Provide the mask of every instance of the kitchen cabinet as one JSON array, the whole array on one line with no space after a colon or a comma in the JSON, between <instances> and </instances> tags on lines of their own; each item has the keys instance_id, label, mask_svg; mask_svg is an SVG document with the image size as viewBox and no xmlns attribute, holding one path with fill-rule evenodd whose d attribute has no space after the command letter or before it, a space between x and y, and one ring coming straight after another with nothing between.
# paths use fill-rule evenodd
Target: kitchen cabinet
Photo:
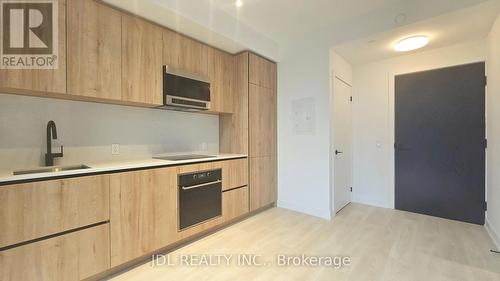
<instances>
[{"instance_id":1,"label":"kitchen cabinet","mask_svg":"<svg viewBox=\"0 0 500 281\"><path fill-rule=\"evenodd\" d=\"M249 57L249 153L250 171L249 175L250 186L250 210L253 211L270 205L276 202L277 184L276 178L277 162L277 104L276 73L277 69L276 64L258 56L250 53Z\"/></svg>"},{"instance_id":2,"label":"kitchen cabinet","mask_svg":"<svg viewBox=\"0 0 500 281\"><path fill-rule=\"evenodd\" d=\"M249 137L248 127L249 129L249 99L248 95L249 85L248 78L249 52L244 52L234 57L234 63L235 71L233 79L232 91L233 113L219 116L219 130L220 152L223 153L248 154Z\"/></svg>"},{"instance_id":3,"label":"kitchen cabinet","mask_svg":"<svg viewBox=\"0 0 500 281\"><path fill-rule=\"evenodd\" d=\"M111 266L116 266L144 255L177 241L177 167L113 174L110 179L111 201L110 221L111 225Z\"/></svg>"},{"instance_id":4,"label":"kitchen cabinet","mask_svg":"<svg viewBox=\"0 0 500 281\"><path fill-rule=\"evenodd\" d=\"M7 93L16 93L32 95L39 95L43 96L51 94L66 94L66 0L59 0L54 3L58 3L58 45L54 47L58 48L58 67L55 69L0 69L0 92Z\"/></svg>"},{"instance_id":5,"label":"kitchen cabinet","mask_svg":"<svg viewBox=\"0 0 500 281\"><path fill-rule=\"evenodd\" d=\"M210 87L211 93L211 111L222 113L233 113L233 94L234 72L235 68L234 57L231 55L213 48L209 48L208 55L208 63L209 69L208 74L211 83Z\"/></svg>"},{"instance_id":6,"label":"kitchen cabinet","mask_svg":"<svg viewBox=\"0 0 500 281\"><path fill-rule=\"evenodd\" d=\"M94 176L20 184L0 187L0 230L0 247L3 247L82 227L109 220L109 176Z\"/></svg>"},{"instance_id":7,"label":"kitchen cabinet","mask_svg":"<svg viewBox=\"0 0 500 281\"><path fill-rule=\"evenodd\" d=\"M147 106L159 106L163 105L163 91L162 42L162 28L137 17L129 15L122 14L122 101L130 103L134 103Z\"/></svg>"},{"instance_id":8,"label":"kitchen cabinet","mask_svg":"<svg viewBox=\"0 0 500 281\"><path fill-rule=\"evenodd\" d=\"M224 191L244 186L248 185L248 159L239 159L229 160L221 162L222 164L222 179L223 183L222 186L222 190Z\"/></svg>"},{"instance_id":9,"label":"kitchen cabinet","mask_svg":"<svg viewBox=\"0 0 500 281\"><path fill-rule=\"evenodd\" d=\"M276 182L277 172L276 174L277 165L276 156L267 156L265 157L260 157L250 158L250 210L253 211L269 205L275 203L277 198Z\"/></svg>"},{"instance_id":10,"label":"kitchen cabinet","mask_svg":"<svg viewBox=\"0 0 500 281\"><path fill-rule=\"evenodd\" d=\"M93 98L121 101L122 97L121 87L122 83L121 71L122 41L122 17L120 12L95 1L67 0L67 50L69 54L67 64L67 78L68 94ZM135 62L144 58L132 57ZM133 88L132 91L140 91L140 88ZM130 94L133 101L136 94Z\"/></svg>"},{"instance_id":11,"label":"kitchen cabinet","mask_svg":"<svg viewBox=\"0 0 500 281\"><path fill-rule=\"evenodd\" d=\"M249 84L249 153L250 157L259 157L276 155L277 143L277 99L276 92L272 90L252 84Z\"/></svg>"},{"instance_id":12,"label":"kitchen cabinet","mask_svg":"<svg viewBox=\"0 0 500 281\"><path fill-rule=\"evenodd\" d=\"M228 191L223 192L223 196L222 201L223 202L222 211L223 221L226 222L230 221L246 214L249 212L249 193L248 186L239 188Z\"/></svg>"},{"instance_id":13,"label":"kitchen cabinet","mask_svg":"<svg viewBox=\"0 0 500 281\"><path fill-rule=\"evenodd\" d=\"M249 57L249 83L256 85L276 91L277 85L277 64L250 52Z\"/></svg>"},{"instance_id":14,"label":"kitchen cabinet","mask_svg":"<svg viewBox=\"0 0 500 281\"><path fill-rule=\"evenodd\" d=\"M248 214L250 201L248 169L249 163L247 158L226 160L114 173L104 175L79 177L3 186L0 190L0 199L4 204L0 206L0 248L6 248L0 254L0 280L78 280L87 278L103 272L109 269L146 256L156 251L193 238L213 230L229 222ZM222 203L222 215L179 232L178 178L180 174L205 171L222 168L223 191L221 195ZM259 185L273 177L265 169L273 168L272 164L266 165L259 163L261 171L256 169Z\"/></svg>"},{"instance_id":15,"label":"kitchen cabinet","mask_svg":"<svg viewBox=\"0 0 500 281\"><path fill-rule=\"evenodd\" d=\"M75 281L82 280L107 270L110 268L109 257L109 224L102 225L55 237L37 242L6 250L0 252L0 279L6 281Z\"/></svg>"},{"instance_id":16,"label":"kitchen cabinet","mask_svg":"<svg viewBox=\"0 0 500 281\"><path fill-rule=\"evenodd\" d=\"M163 28L163 64L180 71L192 74L196 74L206 78L208 75L208 47L205 45L180 34Z\"/></svg>"}]
</instances>

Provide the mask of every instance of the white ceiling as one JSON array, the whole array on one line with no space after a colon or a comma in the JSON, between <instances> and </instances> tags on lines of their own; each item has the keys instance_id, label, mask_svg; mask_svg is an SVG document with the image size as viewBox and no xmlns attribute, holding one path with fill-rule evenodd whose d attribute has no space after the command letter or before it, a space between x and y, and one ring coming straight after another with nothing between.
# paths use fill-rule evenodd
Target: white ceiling
<instances>
[{"instance_id":1,"label":"white ceiling","mask_svg":"<svg viewBox=\"0 0 500 281\"><path fill-rule=\"evenodd\" d=\"M495 1L491 2L486 2L472 7L449 13L434 18L403 26L389 31L353 41L334 46L334 50L341 55L353 65L357 65L409 54L410 52L399 53L394 51L394 44L401 39L413 35L427 35L430 39L430 43L423 48L412 52L420 52L428 50L456 44L468 41L478 40L486 38L494 22L500 11L500 1Z\"/></svg>"},{"instance_id":2,"label":"white ceiling","mask_svg":"<svg viewBox=\"0 0 500 281\"><path fill-rule=\"evenodd\" d=\"M279 60L285 54L315 45L321 45L330 47L339 43L354 40L434 17L446 13L485 2L487 0L242 0L245 4L238 10L234 4L236 0L101 0L110 4L144 17L214 46L234 53L245 49L249 49L275 60ZM399 20L394 20L399 16Z\"/></svg>"},{"instance_id":3,"label":"white ceiling","mask_svg":"<svg viewBox=\"0 0 500 281\"><path fill-rule=\"evenodd\" d=\"M234 4L235 0L210 0L213 7L220 9L237 18L258 31L282 44L290 43L297 39L302 37L310 32L314 32L328 26L332 26L338 23L367 14L381 7L390 5L401 0L303 0L244 0L244 6L238 10ZM189 2L199 2L199 0L182 0ZM164 2L166 2L170 0L158 0Z\"/></svg>"}]
</instances>

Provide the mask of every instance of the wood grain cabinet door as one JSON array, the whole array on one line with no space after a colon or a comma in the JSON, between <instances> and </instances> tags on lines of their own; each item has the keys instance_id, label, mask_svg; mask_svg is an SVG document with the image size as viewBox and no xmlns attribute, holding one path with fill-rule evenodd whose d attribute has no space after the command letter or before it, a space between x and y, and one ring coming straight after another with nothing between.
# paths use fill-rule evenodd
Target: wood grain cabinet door
<instances>
[{"instance_id":1,"label":"wood grain cabinet door","mask_svg":"<svg viewBox=\"0 0 500 281\"><path fill-rule=\"evenodd\" d=\"M0 215L0 247L3 247L86 226L109 220L109 175L78 178L30 183L0 187Z\"/></svg>"},{"instance_id":2,"label":"wood grain cabinet door","mask_svg":"<svg viewBox=\"0 0 500 281\"><path fill-rule=\"evenodd\" d=\"M227 160L222 162L222 179L223 183L222 186L222 190L224 191L244 186L248 185L248 159L241 159Z\"/></svg>"},{"instance_id":3,"label":"wood grain cabinet door","mask_svg":"<svg viewBox=\"0 0 500 281\"><path fill-rule=\"evenodd\" d=\"M248 186L240 188L223 192L222 203L223 201L222 211L223 217L223 221L227 222L246 214L249 212L249 191Z\"/></svg>"},{"instance_id":4,"label":"wood grain cabinet door","mask_svg":"<svg viewBox=\"0 0 500 281\"><path fill-rule=\"evenodd\" d=\"M250 53L249 56L249 83L270 89L276 91L277 85L277 64L264 58L258 56L254 54Z\"/></svg>"},{"instance_id":5,"label":"wood grain cabinet door","mask_svg":"<svg viewBox=\"0 0 500 281\"><path fill-rule=\"evenodd\" d=\"M144 255L148 253L166 246L177 240L177 167L115 174L111 176L111 215L110 219L111 227L111 265L116 266Z\"/></svg>"},{"instance_id":6,"label":"wood grain cabinet door","mask_svg":"<svg viewBox=\"0 0 500 281\"><path fill-rule=\"evenodd\" d=\"M163 29L163 64L178 70L192 74L196 74L204 77L208 77L208 48L207 46L189 38L169 30Z\"/></svg>"},{"instance_id":7,"label":"wood grain cabinet door","mask_svg":"<svg viewBox=\"0 0 500 281\"><path fill-rule=\"evenodd\" d=\"M57 69L0 69L0 91L7 93L28 93L37 92L38 96L41 93L47 93L66 94L66 0L60 0L55 2L58 3L58 46L54 46L58 49L58 65Z\"/></svg>"},{"instance_id":8,"label":"wood grain cabinet door","mask_svg":"<svg viewBox=\"0 0 500 281\"><path fill-rule=\"evenodd\" d=\"M109 255L109 223L98 226L52 238L10 249L0 252L0 280L7 281L75 281L82 280L107 270L110 268Z\"/></svg>"},{"instance_id":9,"label":"wood grain cabinet door","mask_svg":"<svg viewBox=\"0 0 500 281\"><path fill-rule=\"evenodd\" d=\"M271 204L275 202L277 197L276 194L276 156L269 156L263 157L250 158L250 210L253 211Z\"/></svg>"},{"instance_id":10,"label":"wood grain cabinet door","mask_svg":"<svg viewBox=\"0 0 500 281\"><path fill-rule=\"evenodd\" d=\"M235 58L231 55L213 48L210 48L208 52L208 65L210 82L211 98L211 111L221 113L233 113L233 94L235 75L234 71L235 67Z\"/></svg>"},{"instance_id":11,"label":"wood grain cabinet door","mask_svg":"<svg viewBox=\"0 0 500 281\"><path fill-rule=\"evenodd\" d=\"M276 92L270 89L251 84L249 86L249 149L250 157L259 157L276 155L277 130L277 110L276 106L277 101Z\"/></svg>"},{"instance_id":12,"label":"wood grain cabinet door","mask_svg":"<svg viewBox=\"0 0 500 281\"><path fill-rule=\"evenodd\" d=\"M94 1L67 0L67 13L68 19L67 23L68 72L68 94L89 97L121 101L121 77L122 36L121 19L121 13L109 7Z\"/></svg>"},{"instance_id":13,"label":"wood grain cabinet door","mask_svg":"<svg viewBox=\"0 0 500 281\"><path fill-rule=\"evenodd\" d=\"M162 30L160 27L134 16L122 14L122 100L129 103L135 103L150 106L162 106L163 100L162 39Z\"/></svg>"}]
</instances>

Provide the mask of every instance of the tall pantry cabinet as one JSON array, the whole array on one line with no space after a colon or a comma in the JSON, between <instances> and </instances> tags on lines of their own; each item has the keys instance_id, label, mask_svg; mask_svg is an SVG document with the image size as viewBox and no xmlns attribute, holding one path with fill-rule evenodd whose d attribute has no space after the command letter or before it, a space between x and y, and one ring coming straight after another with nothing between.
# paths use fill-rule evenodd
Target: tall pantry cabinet
<instances>
[{"instance_id":1,"label":"tall pantry cabinet","mask_svg":"<svg viewBox=\"0 0 500 281\"><path fill-rule=\"evenodd\" d=\"M236 55L234 63L235 74L233 86L232 115L220 115L220 153L227 153L248 154L249 160L249 201L250 211L258 210L273 205L277 200L277 74L277 64L250 52L243 52Z\"/></svg>"},{"instance_id":2,"label":"tall pantry cabinet","mask_svg":"<svg viewBox=\"0 0 500 281\"><path fill-rule=\"evenodd\" d=\"M249 99L249 141L250 193L250 209L255 210L267 206L276 202L277 198L277 87L277 64L251 53L249 55L249 89L248 93Z\"/></svg>"}]
</instances>

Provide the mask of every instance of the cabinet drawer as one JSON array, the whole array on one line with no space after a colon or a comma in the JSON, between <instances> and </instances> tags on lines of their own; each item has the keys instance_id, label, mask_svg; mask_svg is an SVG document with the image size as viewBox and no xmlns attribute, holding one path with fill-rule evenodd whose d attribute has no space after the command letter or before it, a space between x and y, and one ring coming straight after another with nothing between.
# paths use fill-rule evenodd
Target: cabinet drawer
<instances>
[{"instance_id":1,"label":"cabinet drawer","mask_svg":"<svg viewBox=\"0 0 500 281\"><path fill-rule=\"evenodd\" d=\"M0 252L0 280L11 281L24 280L49 281L62 281L81 280L92 276L110 268L109 255L109 224L104 224L99 226L75 232Z\"/></svg>"},{"instance_id":2,"label":"cabinet drawer","mask_svg":"<svg viewBox=\"0 0 500 281\"><path fill-rule=\"evenodd\" d=\"M0 248L7 246L61 232L101 222L109 220L109 176L94 176L23 184L0 187L0 230Z\"/></svg>"},{"instance_id":3,"label":"cabinet drawer","mask_svg":"<svg viewBox=\"0 0 500 281\"><path fill-rule=\"evenodd\" d=\"M223 182L223 188L222 186L223 191L231 189L248 185L248 159L234 159L236 160L223 161L223 172L222 176Z\"/></svg>"},{"instance_id":4,"label":"cabinet drawer","mask_svg":"<svg viewBox=\"0 0 500 281\"><path fill-rule=\"evenodd\" d=\"M223 193L223 205L222 209L223 217L223 221L226 222L236 218L245 214L249 212L249 192L248 186L224 192Z\"/></svg>"}]
</instances>

